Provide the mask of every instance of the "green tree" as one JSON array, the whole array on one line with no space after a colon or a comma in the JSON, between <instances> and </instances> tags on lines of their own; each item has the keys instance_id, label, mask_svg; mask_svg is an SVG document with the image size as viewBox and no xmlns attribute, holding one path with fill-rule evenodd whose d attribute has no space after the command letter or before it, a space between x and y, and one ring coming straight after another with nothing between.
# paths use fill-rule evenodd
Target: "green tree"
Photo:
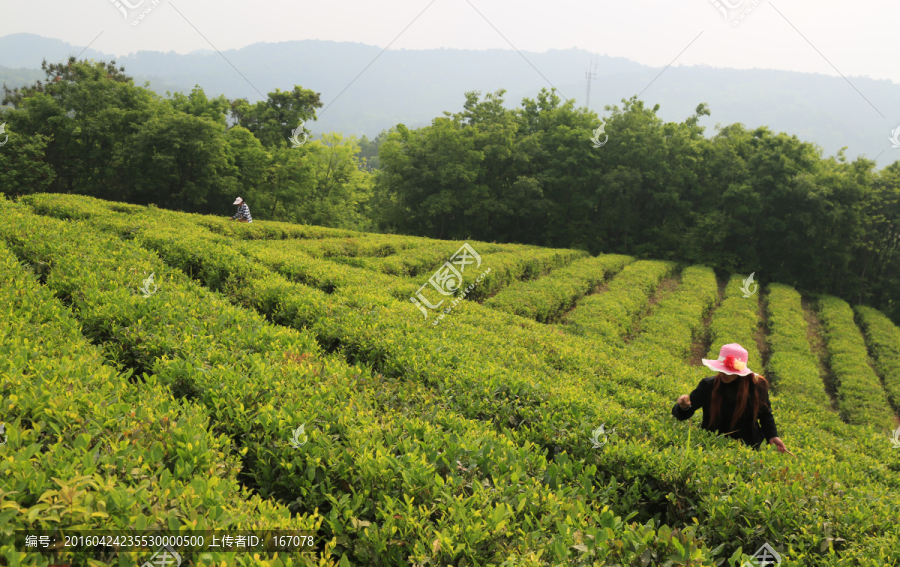
<instances>
[{"instance_id":1,"label":"green tree","mask_svg":"<svg viewBox=\"0 0 900 567\"><path fill-rule=\"evenodd\" d=\"M64 64L41 64L48 81L17 89L5 89L4 101L15 106L7 114L11 129L25 136L41 135L47 139L44 157L56 174L50 189L57 192L72 192L110 199L124 198L108 189L107 180L115 176L117 145L133 133L133 124L143 122L151 115L159 97L146 89L134 86L133 80L123 73L123 68L116 69L114 63L79 61L72 57Z\"/></svg>"},{"instance_id":2,"label":"green tree","mask_svg":"<svg viewBox=\"0 0 900 567\"><path fill-rule=\"evenodd\" d=\"M370 140L364 134L358 142L360 149L359 158L363 167L370 172L380 167L380 161L378 157L378 151L381 145L387 137L389 131L383 130L374 139Z\"/></svg>"},{"instance_id":3,"label":"green tree","mask_svg":"<svg viewBox=\"0 0 900 567\"><path fill-rule=\"evenodd\" d=\"M240 185L234 154L218 123L212 120L178 112L167 105L160 105L157 114L145 122L120 146L118 151L116 185L121 192L131 191L131 202L139 204L152 203L189 212L220 214L227 212Z\"/></svg>"},{"instance_id":4,"label":"green tree","mask_svg":"<svg viewBox=\"0 0 900 567\"><path fill-rule=\"evenodd\" d=\"M230 103L232 117L235 123L249 130L267 147L275 147L287 144L292 132L301 123L315 118L315 109L323 106L320 100L320 94L296 85L292 91L282 91L278 89L274 92L268 93L267 101L261 101L251 104L245 99L237 99Z\"/></svg>"},{"instance_id":5,"label":"green tree","mask_svg":"<svg viewBox=\"0 0 900 567\"><path fill-rule=\"evenodd\" d=\"M384 200L395 203L395 208L387 220L401 231L441 238L451 238L457 231L455 223L462 220L464 211L482 202L476 185L483 154L475 149L473 137L463 130L459 123L450 118L435 118L430 126L410 131L404 124L398 124L395 131L390 133L379 152L382 169L376 179L381 185L380 189L385 195Z\"/></svg>"},{"instance_id":6,"label":"green tree","mask_svg":"<svg viewBox=\"0 0 900 567\"><path fill-rule=\"evenodd\" d=\"M856 301L871 304L882 310L896 321L900 320L900 162L895 162L879 172L874 177L870 194L864 205L864 236L859 239L854 255L854 274L858 276L860 283Z\"/></svg>"},{"instance_id":7,"label":"green tree","mask_svg":"<svg viewBox=\"0 0 900 567\"><path fill-rule=\"evenodd\" d=\"M305 144L301 149L286 147L273 149L266 173L265 182L251 195L255 196L260 218L290 222L301 222L303 202L308 202L315 180L308 155L308 149Z\"/></svg>"},{"instance_id":8,"label":"green tree","mask_svg":"<svg viewBox=\"0 0 900 567\"><path fill-rule=\"evenodd\" d=\"M339 134L332 133L310 143L308 156L313 183L307 196L298 208L296 217L299 222L335 227L360 229L368 227L365 211L372 192L373 182L369 173L360 168L361 163L358 156L360 149L355 137L346 138Z\"/></svg>"},{"instance_id":9,"label":"green tree","mask_svg":"<svg viewBox=\"0 0 900 567\"><path fill-rule=\"evenodd\" d=\"M200 86L196 84L189 96L179 92L172 94L167 91L169 97L168 102L175 110L194 116L208 119L220 124L223 128L227 127L227 117L231 107L224 95L212 99L208 98Z\"/></svg>"},{"instance_id":10,"label":"green tree","mask_svg":"<svg viewBox=\"0 0 900 567\"><path fill-rule=\"evenodd\" d=\"M55 176L53 169L45 162L44 155L48 141L45 137L40 135L30 136L23 136L6 129L5 134L1 135L0 143L6 142L0 149L0 191L15 196L44 192L50 187ZM3 114L0 112L0 125L4 122Z\"/></svg>"}]
</instances>

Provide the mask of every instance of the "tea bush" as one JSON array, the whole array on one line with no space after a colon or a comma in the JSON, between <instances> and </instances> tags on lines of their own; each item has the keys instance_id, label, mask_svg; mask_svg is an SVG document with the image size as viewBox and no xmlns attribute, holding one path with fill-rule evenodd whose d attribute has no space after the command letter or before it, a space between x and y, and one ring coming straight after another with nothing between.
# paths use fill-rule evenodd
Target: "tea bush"
<instances>
[{"instance_id":1,"label":"tea bush","mask_svg":"<svg viewBox=\"0 0 900 567\"><path fill-rule=\"evenodd\" d=\"M653 353L664 351L681 360L688 359L694 343L704 331L703 318L713 308L718 296L718 284L713 270L703 266L692 266L683 270L679 286L657 305L656 310L641 323L641 334L630 343L638 352Z\"/></svg>"},{"instance_id":2,"label":"tea bush","mask_svg":"<svg viewBox=\"0 0 900 567\"><path fill-rule=\"evenodd\" d=\"M769 332L766 339L771 353L766 369L770 379L779 391L794 398L808 400L810 407L823 409L831 407L831 401L827 393L819 371L819 362L812 350L807 337L808 325L804 317L800 294L788 286L773 283L769 285L765 300Z\"/></svg>"},{"instance_id":3,"label":"tea bush","mask_svg":"<svg viewBox=\"0 0 900 567\"><path fill-rule=\"evenodd\" d=\"M845 301L832 296L825 296L819 299L819 315L823 325L825 341L829 356L829 362L837 383L838 409L847 422L853 424L869 424L879 426L889 426L892 422L892 414L885 392L878 377L869 364L869 358L864 339L854 321L853 311Z\"/></svg>"},{"instance_id":4,"label":"tea bush","mask_svg":"<svg viewBox=\"0 0 900 567\"><path fill-rule=\"evenodd\" d=\"M619 255L602 255L594 258L587 258L573 262L570 266L555 271L545 277L531 281L515 283L485 302L485 305L495 309L544 322L554 322L578 300L593 290L596 286L620 271L625 265L634 261L631 257Z\"/></svg>"},{"instance_id":5,"label":"tea bush","mask_svg":"<svg viewBox=\"0 0 900 567\"><path fill-rule=\"evenodd\" d=\"M288 508L243 491L236 481L240 462L229 438L209 432L209 417L201 406L188 402L178 402L153 375L137 385L129 372L121 373L105 363L101 350L87 342L68 310L31 273L19 266L4 244L0 243L0 380L3 390L2 412L7 442L0 450L0 493L3 503L0 554L8 565L35 564L36 556L18 551L10 544L15 530L50 530L78 526L82 529L113 530L168 528L173 523L192 529L279 529L318 530L324 519L316 514L291 519ZM229 560L238 565L313 565L299 557L257 561L224 553L209 553L209 560ZM86 561L85 553L59 553L57 560Z\"/></svg>"},{"instance_id":6,"label":"tea bush","mask_svg":"<svg viewBox=\"0 0 900 567\"><path fill-rule=\"evenodd\" d=\"M648 304L649 297L664 278L674 273L677 264L669 262L643 260L628 265L610 282L606 291L583 298L574 309L565 316L562 322L566 331L600 340L616 339L622 337L631 331L635 319Z\"/></svg>"},{"instance_id":7,"label":"tea bush","mask_svg":"<svg viewBox=\"0 0 900 567\"><path fill-rule=\"evenodd\" d=\"M705 358L710 359L717 359L722 346L731 343L738 343L748 351L748 367L760 369L755 373L763 374L762 361L760 352L756 342L756 335L760 326L759 315L759 294L745 299L742 289L743 281L742 277L733 273L725 286L723 299L717 308L710 322L710 346Z\"/></svg>"},{"instance_id":8,"label":"tea bush","mask_svg":"<svg viewBox=\"0 0 900 567\"><path fill-rule=\"evenodd\" d=\"M76 215L154 252L169 265L229 299L232 304L257 311L275 325L307 331L318 344L353 363L366 363L385 375L390 394L380 399L358 383L346 395L364 408L363 418L398 424L397 407L421 420L409 424L414 431L474 431L495 443L488 452L476 455L484 445L469 444L457 465L469 471L492 470L489 462L503 445L543 456L540 494L553 506L531 512L527 503L506 501L514 513L503 527L518 526L511 536L483 534L505 514L501 482L518 487L503 471L489 475L500 494L487 504L473 482L458 519L483 509L479 522L459 524L453 538L473 542L464 551L486 563L499 555L516 564L551 565L591 564L607 553L606 563L633 564L662 563L674 553L676 563L696 554L693 564L737 564L766 540L785 557L784 565L889 565L897 563L899 463L887 437L871 428L846 425L825 409L803 406L804 414L793 408L804 398L773 397L781 437L798 456L797 460L768 448L758 453L698 430L689 438L686 424L674 424L669 412L676 396L695 386L701 371L662 351L652 356L614 343L558 333L558 329L464 300L436 328L406 298L396 298L379 283L338 287L330 294L290 280L242 254L238 246L181 217L171 219L110 212L84 202L41 195L43 213L55 216ZM430 483L411 485L432 495L432 500L406 504L407 513L388 514L401 508L391 485L383 488L375 516L405 535L401 542L358 533L360 524L341 519L345 510L354 517L353 494L334 489L339 503L325 513L327 529L345 529L349 537L338 551L370 557L373 542L408 559L449 547L447 522L441 538L423 535L440 522L424 513L448 515L452 501ZM589 433L601 423L617 430L600 449L592 447ZM378 456L369 460L340 461L347 472L385 462ZM651 546L642 549L633 537L649 529ZM391 471L422 471L402 461ZM411 455L429 455L421 445L410 444ZM438 451L453 451L452 443L442 441ZM266 370L253 377L264 388ZM627 521L632 514L646 527ZM393 516L414 516L409 523ZM427 506L420 516L413 509Z\"/></svg>"},{"instance_id":9,"label":"tea bush","mask_svg":"<svg viewBox=\"0 0 900 567\"><path fill-rule=\"evenodd\" d=\"M900 411L900 329L884 315L876 310L865 306L857 306L855 309L866 339L876 364L877 369L883 379L884 388L894 409Z\"/></svg>"},{"instance_id":10,"label":"tea bush","mask_svg":"<svg viewBox=\"0 0 900 567\"><path fill-rule=\"evenodd\" d=\"M276 246L280 249L290 253L307 255L316 258L346 257L350 258L365 257L385 257L396 253L401 250L411 249L423 244L424 239L412 237L382 236L366 236L350 238L326 238L311 240L304 240L300 239L262 243Z\"/></svg>"}]
</instances>

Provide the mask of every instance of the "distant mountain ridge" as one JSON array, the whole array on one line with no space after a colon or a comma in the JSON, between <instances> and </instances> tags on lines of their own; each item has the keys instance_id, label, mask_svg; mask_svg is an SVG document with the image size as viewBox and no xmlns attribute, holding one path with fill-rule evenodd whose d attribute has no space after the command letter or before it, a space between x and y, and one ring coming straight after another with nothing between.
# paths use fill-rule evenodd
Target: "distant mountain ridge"
<instances>
[{"instance_id":1,"label":"distant mountain ridge","mask_svg":"<svg viewBox=\"0 0 900 567\"><path fill-rule=\"evenodd\" d=\"M187 93L197 83L211 96L246 97L253 102L274 89L290 90L296 84L320 93L324 106L317 122L306 123L315 135L331 131L371 136L400 122L412 127L427 125L444 111L460 112L466 91L493 92L504 87L506 107L520 106L523 97L535 98L540 89L554 84L565 97L574 98L578 107L584 106L586 82L583 75L593 54L581 49L551 50L542 53L522 52L528 62L512 50L386 50L354 83L354 78L382 52L380 47L350 42L301 40L275 43L258 43L219 54L205 49L186 54L141 51L119 58L87 48L80 57L115 61L141 84L149 79L152 90L162 93L176 89ZM640 98L650 106L660 104L659 116L668 121L683 121L702 102L709 103L712 115L701 120L709 135L715 134L714 125L740 122L749 127L766 126L821 145L827 157L846 145L849 160L861 155L878 159L879 168L900 159L900 148L891 148L890 131L900 125L900 86L890 81L858 77L841 78L817 74L761 69L745 70L698 67L653 68L619 57L601 56L596 70L599 78L592 82L590 108L603 116L603 107L644 91ZM19 69L0 69L0 81L22 81L23 69L39 69L42 58L56 62L81 53L84 48L31 34L12 34L0 38L0 66Z\"/></svg>"}]
</instances>

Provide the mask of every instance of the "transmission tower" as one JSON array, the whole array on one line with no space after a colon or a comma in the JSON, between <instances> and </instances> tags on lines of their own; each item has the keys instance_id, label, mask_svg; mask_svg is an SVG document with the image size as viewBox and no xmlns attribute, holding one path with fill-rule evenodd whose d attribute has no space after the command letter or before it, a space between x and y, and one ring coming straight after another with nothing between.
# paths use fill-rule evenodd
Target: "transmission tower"
<instances>
[{"instance_id":1,"label":"transmission tower","mask_svg":"<svg viewBox=\"0 0 900 567\"><path fill-rule=\"evenodd\" d=\"M597 63L593 61L593 72L591 69L590 65L585 73L586 83L587 81L586 92L586 103L585 107L589 109L589 101L590 97L591 83L592 79L598 78L596 72Z\"/></svg>"}]
</instances>

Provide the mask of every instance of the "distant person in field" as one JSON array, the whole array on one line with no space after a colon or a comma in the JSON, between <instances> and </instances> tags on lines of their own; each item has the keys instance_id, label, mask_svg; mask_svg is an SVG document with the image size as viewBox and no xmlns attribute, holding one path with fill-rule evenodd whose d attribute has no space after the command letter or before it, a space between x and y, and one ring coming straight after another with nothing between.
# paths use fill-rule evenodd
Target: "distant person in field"
<instances>
[{"instance_id":1,"label":"distant person in field","mask_svg":"<svg viewBox=\"0 0 900 567\"><path fill-rule=\"evenodd\" d=\"M252 218L248 207L241 197L238 197L232 205L239 205L237 213L230 219L237 220L240 222L252 222Z\"/></svg>"},{"instance_id":2,"label":"distant person in field","mask_svg":"<svg viewBox=\"0 0 900 567\"><path fill-rule=\"evenodd\" d=\"M704 365L717 372L716 376L704 378L690 395L680 395L672 411L673 416L682 421L691 417L699 407L703 409L701 428L738 439L758 450L763 440L775 445L780 453L787 450L782 440L778 437L774 418L768 396L768 383L766 379L747 368L748 352L737 343L722 346L717 360L701 360Z\"/></svg>"}]
</instances>

